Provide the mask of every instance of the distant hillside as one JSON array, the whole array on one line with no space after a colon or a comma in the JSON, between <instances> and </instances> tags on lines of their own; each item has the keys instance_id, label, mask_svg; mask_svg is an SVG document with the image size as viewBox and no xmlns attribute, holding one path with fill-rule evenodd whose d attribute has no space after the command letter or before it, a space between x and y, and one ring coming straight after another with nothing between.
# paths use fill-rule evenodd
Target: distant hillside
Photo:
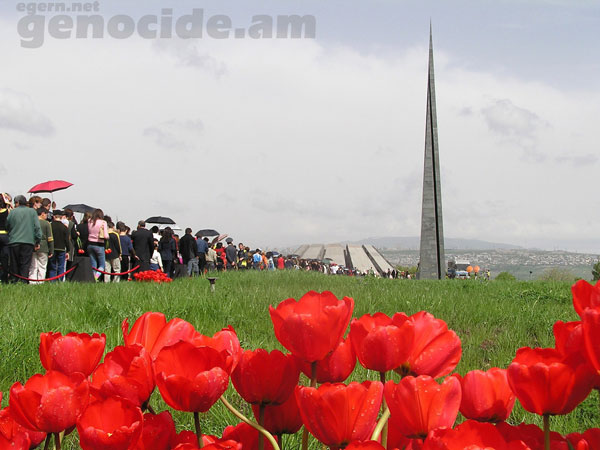
<instances>
[{"instance_id":1,"label":"distant hillside","mask_svg":"<svg viewBox=\"0 0 600 450\"><path fill-rule=\"evenodd\" d=\"M400 249L405 250L419 250L420 238L416 237L371 237L359 241L343 242L350 244L366 245L370 244L378 248ZM475 249L479 250L502 249L519 249L523 247L514 245L501 243L497 243L473 239L449 238L445 238L445 249L468 250Z\"/></svg>"}]
</instances>

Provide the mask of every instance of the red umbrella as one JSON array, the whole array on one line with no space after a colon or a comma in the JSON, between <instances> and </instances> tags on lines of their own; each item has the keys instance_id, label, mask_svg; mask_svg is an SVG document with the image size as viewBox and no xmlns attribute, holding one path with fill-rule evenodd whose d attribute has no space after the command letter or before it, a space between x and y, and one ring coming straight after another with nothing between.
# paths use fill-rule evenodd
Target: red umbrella
<instances>
[{"instance_id":1,"label":"red umbrella","mask_svg":"<svg viewBox=\"0 0 600 450\"><path fill-rule=\"evenodd\" d=\"M72 183L66 181L60 180L54 180L38 184L32 187L28 192L33 193L48 192L53 193L53 192L65 189L73 185Z\"/></svg>"}]
</instances>

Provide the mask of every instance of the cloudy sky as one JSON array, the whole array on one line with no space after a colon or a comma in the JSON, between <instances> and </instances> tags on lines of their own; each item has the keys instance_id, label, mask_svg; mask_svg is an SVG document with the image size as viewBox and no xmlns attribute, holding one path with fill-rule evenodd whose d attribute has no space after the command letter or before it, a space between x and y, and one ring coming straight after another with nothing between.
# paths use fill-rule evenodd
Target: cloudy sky
<instances>
[{"instance_id":1,"label":"cloudy sky","mask_svg":"<svg viewBox=\"0 0 600 450\"><path fill-rule=\"evenodd\" d=\"M600 209L597 196L600 150L597 135L600 112L600 2L573 0L455 1L243 0L231 1L99 1L97 13L108 23L114 16L125 15L136 22L144 15L160 16L163 8L172 8L173 20L202 7L205 21L216 15L227 15L235 28L249 27L255 15L313 15L317 26L315 39L214 39L205 32L201 39L142 39L137 32L125 39L111 38L106 25L102 39L56 39L49 30L54 13L40 12L38 22L28 21L28 30L44 42L34 48L25 48L31 37L22 31L27 12L18 11L19 1L5 0L0 6L0 149L0 189L14 195L25 192L34 184L51 179L70 180L75 186L54 195L60 207L67 203L88 203L129 224L152 215L170 215L181 227L214 228L252 246L289 246L306 242L334 242L376 236L411 236L419 235L424 142L429 20L433 27L445 236L479 239L542 248L600 252Z\"/></svg>"}]
</instances>

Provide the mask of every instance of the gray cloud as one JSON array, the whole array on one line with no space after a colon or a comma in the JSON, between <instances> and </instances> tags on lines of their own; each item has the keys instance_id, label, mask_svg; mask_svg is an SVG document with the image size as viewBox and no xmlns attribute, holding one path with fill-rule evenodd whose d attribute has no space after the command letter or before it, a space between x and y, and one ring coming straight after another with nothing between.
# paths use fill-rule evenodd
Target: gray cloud
<instances>
[{"instance_id":1,"label":"gray cloud","mask_svg":"<svg viewBox=\"0 0 600 450\"><path fill-rule=\"evenodd\" d=\"M540 118L537 114L527 109L516 106L508 99L495 100L491 105L481 109L481 113L489 129L505 140L518 145L524 148L534 148L537 140L537 132L543 128L550 127L549 123Z\"/></svg>"},{"instance_id":2,"label":"gray cloud","mask_svg":"<svg viewBox=\"0 0 600 450\"><path fill-rule=\"evenodd\" d=\"M174 58L178 65L206 71L218 78L227 73L227 66L222 62L212 56L207 52L200 51L197 40L163 39L154 42L153 47L158 53L166 54Z\"/></svg>"},{"instance_id":3,"label":"gray cloud","mask_svg":"<svg viewBox=\"0 0 600 450\"><path fill-rule=\"evenodd\" d=\"M31 145L26 144L21 142L13 142L13 144L14 148L20 151L26 151L31 149Z\"/></svg>"},{"instance_id":4,"label":"gray cloud","mask_svg":"<svg viewBox=\"0 0 600 450\"><path fill-rule=\"evenodd\" d=\"M18 131L33 136L39 136L43 137L52 136L55 132L54 126L48 117L37 110L32 100L28 95L8 89L0 89L0 129L5 129Z\"/></svg>"},{"instance_id":5,"label":"gray cloud","mask_svg":"<svg viewBox=\"0 0 600 450\"><path fill-rule=\"evenodd\" d=\"M574 155L566 153L562 155L555 158L556 163L563 163L568 164L574 167L579 167L594 164L598 162L599 158L597 155L593 154Z\"/></svg>"},{"instance_id":6,"label":"gray cloud","mask_svg":"<svg viewBox=\"0 0 600 450\"><path fill-rule=\"evenodd\" d=\"M203 122L198 119L194 120L187 120L183 121L177 120L172 120L164 122L158 125L151 126L144 129L143 136L152 138L157 145L166 149L182 150L183 151L188 150L194 147L193 141L197 140L198 136L201 135L204 128Z\"/></svg>"}]
</instances>

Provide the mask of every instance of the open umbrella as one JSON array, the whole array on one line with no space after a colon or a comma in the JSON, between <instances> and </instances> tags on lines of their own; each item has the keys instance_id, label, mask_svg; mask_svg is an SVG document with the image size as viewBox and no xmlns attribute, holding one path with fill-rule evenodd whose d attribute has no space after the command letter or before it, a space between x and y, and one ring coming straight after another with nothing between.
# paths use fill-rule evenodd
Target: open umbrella
<instances>
[{"instance_id":1,"label":"open umbrella","mask_svg":"<svg viewBox=\"0 0 600 450\"><path fill-rule=\"evenodd\" d=\"M228 235L226 234L220 234L213 239L211 243L213 245L222 240L228 237Z\"/></svg>"},{"instance_id":2,"label":"open umbrella","mask_svg":"<svg viewBox=\"0 0 600 450\"><path fill-rule=\"evenodd\" d=\"M159 224L176 224L176 222L172 220L172 219L168 217L158 216L153 216L146 219L146 223Z\"/></svg>"},{"instance_id":3,"label":"open umbrella","mask_svg":"<svg viewBox=\"0 0 600 450\"><path fill-rule=\"evenodd\" d=\"M80 213L87 213L85 212L93 213L96 208L90 206L85 204L68 204L70 205L66 205L63 209L70 209L75 212Z\"/></svg>"},{"instance_id":4,"label":"open umbrella","mask_svg":"<svg viewBox=\"0 0 600 450\"><path fill-rule=\"evenodd\" d=\"M65 189L73 185L72 183L66 181L60 180L54 180L38 184L32 187L28 192L31 193L36 193L47 192L52 193L61 190Z\"/></svg>"},{"instance_id":5,"label":"open umbrella","mask_svg":"<svg viewBox=\"0 0 600 450\"><path fill-rule=\"evenodd\" d=\"M199 230L195 235L198 237L206 237L219 236L220 233L217 231L213 229L201 229L203 230Z\"/></svg>"}]
</instances>

